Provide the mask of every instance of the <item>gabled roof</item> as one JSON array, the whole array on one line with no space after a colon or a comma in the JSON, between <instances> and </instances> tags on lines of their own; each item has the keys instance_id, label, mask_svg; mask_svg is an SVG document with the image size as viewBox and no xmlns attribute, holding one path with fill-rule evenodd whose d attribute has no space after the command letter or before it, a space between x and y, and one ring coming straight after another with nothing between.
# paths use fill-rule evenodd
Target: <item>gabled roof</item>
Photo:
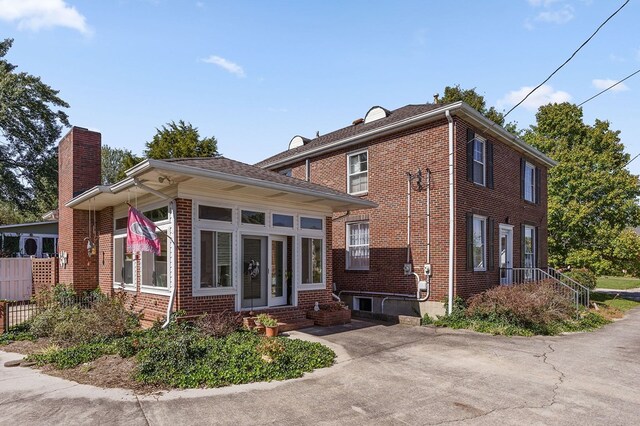
<instances>
[{"instance_id":1,"label":"gabled roof","mask_svg":"<svg viewBox=\"0 0 640 426\"><path fill-rule=\"evenodd\" d=\"M557 165L555 161L484 116L464 102L456 102L447 104L424 104L408 105L391 111L388 116L369 123L354 124L316 138L302 146L276 154L255 165L267 169L273 169L285 166L301 160L398 132L413 127L445 118L447 111L466 120L473 125L510 145L515 149L528 155L551 167Z\"/></svg>"},{"instance_id":2,"label":"gabled roof","mask_svg":"<svg viewBox=\"0 0 640 426\"><path fill-rule=\"evenodd\" d=\"M374 130L416 115L433 110L442 106L434 104L411 104L391 111L387 117L368 123L363 123L355 125L351 125L324 135L319 136L302 146L279 153L256 164L256 166L268 168L272 164L306 152L312 151L316 148L344 139L362 134L368 131Z\"/></svg>"},{"instance_id":3,"label":"gabled roof","mask_svg":"<svg viewBox=\"0 0 640 426\"><path fill-rule=\"evenodd\" d=\"M127 190L136 186L143 187L157 194L166 188L165 180L177 182L195 178L225 186L224 191L235 191L244 188L252 188L253 194L265 197L281 197L312 205L311 203L327 206L336 211L377 207L376 203L338 191L325 186L286 176L254 166L223 157L211 157L207 158L188 158L163 160L147 159L127 171L127 178L111 186L96 186L75 197L65 204L68 208L87 209L93 208L98 210L127 201Z\"/></svg>"}]
</instances>

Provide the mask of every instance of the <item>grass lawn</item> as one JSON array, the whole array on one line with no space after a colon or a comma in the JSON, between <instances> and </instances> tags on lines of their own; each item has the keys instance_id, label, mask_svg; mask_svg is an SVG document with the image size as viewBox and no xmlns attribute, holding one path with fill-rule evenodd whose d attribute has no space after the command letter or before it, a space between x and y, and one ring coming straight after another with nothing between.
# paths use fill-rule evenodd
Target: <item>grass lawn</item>
<instances>
[{"instance_id":1,"label":"grass lawn","mask_svg":"<svg viewBox=\"0 0 640 426\"><path fill-rule=\"evenodd\" d=\"M592 292L590 297L592 302L593 301L604 304L609 307L616 308L623 312L634 308L640 306L640 302L635 301L621 298L614 295Z\"/></svg>"},{"instance_id":2,"label":"grass lawn","mask_svg":"<svg viewBox=\"0 0 640 426\"><path fill-rule=\"evenodd\" d=\"M597 278L596 288L616 289L623 290L623 289L640 288L640 279L636 278L620 277L602 276Z\"/></svg>"}]
</instances>

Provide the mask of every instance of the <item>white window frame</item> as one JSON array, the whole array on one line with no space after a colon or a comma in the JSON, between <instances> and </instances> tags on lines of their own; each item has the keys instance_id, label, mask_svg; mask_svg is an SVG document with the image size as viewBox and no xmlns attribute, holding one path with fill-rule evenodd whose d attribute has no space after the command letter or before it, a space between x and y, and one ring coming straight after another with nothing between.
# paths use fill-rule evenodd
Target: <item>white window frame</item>
<instances>
[{"instance_id":1,"label":"white window frame","mask_svg":"<svg viewBox=\"0 0 640 426\"><path fill-rule=\"evenodd\" d=\"M486 139L480 136L476 135L473 141L473 156L472 160L473 164L472 177L474 183L482 186L486 186ZM476 143L482 143L482 161L478 161L475 157L476 149ZM475 168L476 164L481 165L482 169L481 177L483 178L481 182L476 181Z\"/></svg>"},{"instance_id":2,"label":"white window frame","mask_svg":"<svg viewBox=\"0 0 640 426\"><path fill-rule=\"evenodd\" d=\"M113 234L113 246L112 269L112 281L114 289L123 289L129 291L136 291L138 282L137 275L137 253L132 253L132 283L128 283L120 282L115 280L116 276L116 244L120 243L120 244L124 244L122 263L124 268L124 259L126 255L126 231L122 231ZM117 240L123 240L123 242L121 243Z\"/></svg>"},{"instance_id":3,"label":"white window frame","mask_svg":"<svg viewBox=\"0 0 640 426\"><path fill-rule=\"evenodd\" d=\"M167 295L171 292L172 284L173 254L171 238L173 238L172 234L171 219L168 219L156 223L157 228L164 232L156 232L156 234L166 233L167 236L166 241L167 265L167 274L166 272L167 287L162 287L146 284L145 285L146 276L145 267L147 262L155 263L155 254L150 252L139 252L136 257L139 263L140 279L140 291L144 293ZM171 218L171 212L169 212L169 217Z\"/></svg>"},{"instance_id":4,"label":"white window frame","mask_svg":"<svg viewBox=\"0 0 640 426\"><path fill-rule=\"evenodd\" d=\"M237 269L238 256L237 258L238 233L236 230L227 228L201 226L196 228L194 239L194 247L193 278L194 280L192 288L192 292L193 296L224 295L237 294ZM226 287L200 287L201 279L202 279L200 266L201 260L201 231L210 232L231 234L231 262L230 266L231 276L231 285ZM217 264L213 267L217 267Z\"/></svg>"},{"instance_id":5,"label":"white window frame","mask_svg":"<svg viewBox=\"0 0 640 426\"><path fill-rule=\"evenodd\" d=\"M473 259L474 271L481 272L487 270L487 217L478 215L473 215ZM480 267L477 266L475 253L476 243L476 224L478 220L481 225L481 236L480 241L482 249L482 266Z\"/></svg>"},{"instance_id":6,"label":"white window frame","mask_svg":"<svg viewBox=\"0 0 640 426\"><path fill-rule=\"evenodd\" d=\"M346 162L347 180L347 193L351 195L360 195L368 193L369 182L368 177L369 167L370 161L369 163L368 149L352 152L347 154ZM362 154L366 154L367 158L367 170L363 172L362 171L353 173L351 173L350 168L350 159L353 157ZM351 178L356 176L360 176L365 174L367 177L367 189L361 191L351 192Z\"/></svg>"},{"instance_id":7,"label":"white window frame","mask_svg":"<svg viewBox=\"0 0 640 426\"><path fill-rule=\"evenodd\" d=\"M535 175L536 171L536 167L532 164L525 160L524 175L524 199L529 202L535 203L536 189L536 180ZM530 179L530 182L527 180Z\"/></svg>"},{"instance_id":8,"label":"white window frame","mask_svg":"<svg viewBox=\"0 0 640 426\"><path fill-rule=\"evenodd\" d=\"M370 245L370 226L369 221L359 221L357 222L348 222L346 225L346 241L345 245L346 249L346 254L345 258L346 264L346 270L369 270L370 266L370 253L369 249ZM358 267L352 265L351 248L360 248L365 246L367 250L366 262L366 266L362 266ZM360 228L364 225L366 225L367 231L367 244L350 244L351 240L351 235L352 229Z\"/></svg>"},{"instance_id":9,"label":"white window frame","mask_svg":"<svg viewBox=\"0 0 640 426\"><path fill-rule=\"evenodd\" d=\"M536 229L534 226L524 225L524 234L522 237L525 241L523 245L524 251L523 267L526 268L531 268L531 269L535 268L536 262L535 255L536 257ZM531 236L531 252L529 253L526 251L527 247L526 240L528 232ZM531 261L531 265L527 266L527 256L530 256Z\"/></svg>"},{"instance_id":10,"label":"white window frame","mask_svg":"<svg viewBox=\"0 0 640 426\"><path fill-rule=\"evenodd\" d=\"M297 257L297 281L296 283L298 291L313 290L321 290L326 288L326 275L327 271L326 256L326 227L325 218L323 217L305 214L298 216L298 225L300 225L301 217L305 217L322 220L322 230L300 229L296 239L296 247L295 249ZM302 238L308 238L321 240L322 254L322 271L321 282L315 283L303 283L303 270L302 265L303 261L302 250Z\"/></svg>"}]
</instances>

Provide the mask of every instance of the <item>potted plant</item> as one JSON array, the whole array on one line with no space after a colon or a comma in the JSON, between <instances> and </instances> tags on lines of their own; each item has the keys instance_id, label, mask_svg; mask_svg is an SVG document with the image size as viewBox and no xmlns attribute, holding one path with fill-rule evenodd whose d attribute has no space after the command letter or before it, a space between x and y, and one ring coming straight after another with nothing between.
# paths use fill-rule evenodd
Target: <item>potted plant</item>
<instances>
[{"instance_id":1,"label":"potted plant","mask_svg":"<svg viewBox=\"0 0 640 426\"><path fill-rule=\"evenodd\" d=\"M265 335L268 337L274 337L278 335L278 321L274 318L267 314L259 314L257 317L257 321L265 327Z\"/></svg>"}]
</instances>

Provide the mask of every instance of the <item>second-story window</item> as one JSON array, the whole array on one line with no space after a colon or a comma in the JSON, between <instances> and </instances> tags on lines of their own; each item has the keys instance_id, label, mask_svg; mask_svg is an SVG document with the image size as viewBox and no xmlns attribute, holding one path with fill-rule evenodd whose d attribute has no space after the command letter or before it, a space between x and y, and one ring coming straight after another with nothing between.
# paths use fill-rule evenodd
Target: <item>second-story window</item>
<instances>
[{"instance_id":1,"label":"second-story window","mask_svg":"<svg viewBox=\"0 0 640 426\"><path fill-rule=\"evenodd\" d=\"M349 154L347 157L347 178L348 194L362 194L368 192L368 151Z\"/></svg>"},{"instance_id":2,"label":"second-story window","mask_svg":"<svg viewBox=\"0 0 640 426\"><path fill-rule=\"evenodd\" d=\"M537 201L535 198L536 191L535 184L536 186L535 171L536 173L535 166L528 162L525 162L524 169L524 199L532 203Z\"/></svg>"},{"instance_id":3,"label":"second-story window","mask_svg":"<svg viewBox=\"0 0 640 426\"><path fill-rule=\"evenodd\" d=\"M485 140L477 135L473 141L473 182L480 185L485 185Z\"/></svg>"}]
</instances>

